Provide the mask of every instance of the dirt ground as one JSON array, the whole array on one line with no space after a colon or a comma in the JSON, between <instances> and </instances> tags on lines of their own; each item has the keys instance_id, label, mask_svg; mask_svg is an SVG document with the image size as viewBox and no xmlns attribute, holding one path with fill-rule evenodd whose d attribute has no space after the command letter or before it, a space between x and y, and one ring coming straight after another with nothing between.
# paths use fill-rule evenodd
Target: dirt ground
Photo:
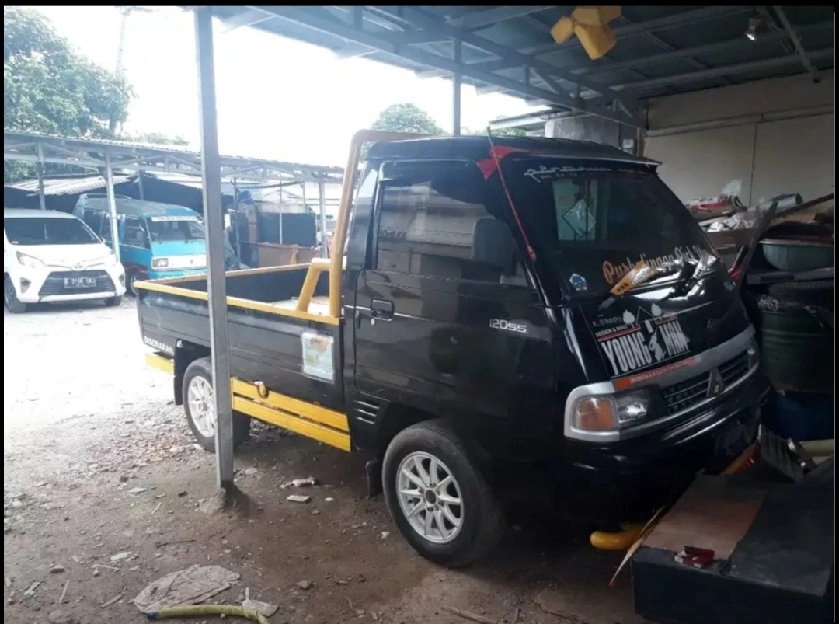
<instances>
[{"instance_id":1,"label":"dirt ground","mask_svg":"<svg viewBox=\"0 0 839 624\"><path fill-rule=\"evenodd\" d=\"M645 621L633 614L629 573L625 572L612 590L607 584L622 554L598 552L588 546L585 531L539 515L514 519L500 548L487 559L458 572L437 567L416 555L404 542L389 519L382 499L366 500L359 459L270 427L254 426L254 435L236 454L237 484L252 502L246 511L207 513L215 489L214 458L193 444L182 410L173 404L169 378L144 364L133 300L115 310L92 304L84 307L49 307L20 316L4 315L4 623L124 624L146 621L132 601L148 582L193 564L216 564L241 575L239 582L208 602L236 603L248 588L250 597L279 604L271 624L360 622L470 624L473 614L500 624L636 624ZM281 485L292 478L313 476L322 484L299 492L312 496L309 504L291 503Z\"/></svg>"}]
</instances>

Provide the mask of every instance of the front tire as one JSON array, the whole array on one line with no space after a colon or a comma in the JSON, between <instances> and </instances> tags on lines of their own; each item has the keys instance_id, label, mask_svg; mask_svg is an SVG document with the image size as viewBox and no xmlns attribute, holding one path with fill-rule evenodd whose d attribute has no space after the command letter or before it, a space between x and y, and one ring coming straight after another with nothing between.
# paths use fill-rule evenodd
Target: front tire
<instances>
[{"instance_id":1,"label":"front tire","mask_svg":"<svg viewBox=\"0 0 839 624\"><path fill-rule=\"evenodd\" d=\"M21 314L27 312L27 304L20 302L18 298L14 284L9 276L4 276L4 302L10 313L17 314Z\"/></svg>"},{"instance_id":2,"label":"front tire","mask_svg":"<svg viewBox=\"0 0 839 624\"><path fill-rule=\"evenodd\" d=\"M105 305L108 307L120 307L122 300L122 296L115 296L105 300Z\"/></svg>"},{"instance_id":3,"label":"front tire","mask_svg":"<svg viewBox=\"0 0 839 624\"><path fill-rule=\"evenodd\" d=\"M215 431L216 423L215 410L213 402L213 390L211 364L209 358L204 357L193 361L186 369L183 381L183 402L188 424L198 442L207 452L215 452ZM244 414L234 411L232 415L233 419L233 448L235 449L248 439L251 419Z\"/></svg>"},{"instance_id":4,"label":"front tire","mask_svg":"<svg viewBox=\"0 0 839 624\"><path fill-rule=\"evenodd\" d=\"M126 290L126 294L132 297L136 297L136 293L134 285L137 277L135 272L131 271L132 272L126 272L125 279L126 281L125 286Z\"/></svg>"},{"instance_id":5,"label":"front tire","mask_svg":"<svg viewBox=\"0 0 839 624\"><path fill-rule=\"evenodd\" d=\"M454 567L467 565L491 551L501 539L505 528L504 515L500 505L478 465L454 431L442 421L425 421L409 427L397 434L386 450L383 465L383 489L388 508L401 533L419 554L437 564Z\"/></svg>"}]
</instances>

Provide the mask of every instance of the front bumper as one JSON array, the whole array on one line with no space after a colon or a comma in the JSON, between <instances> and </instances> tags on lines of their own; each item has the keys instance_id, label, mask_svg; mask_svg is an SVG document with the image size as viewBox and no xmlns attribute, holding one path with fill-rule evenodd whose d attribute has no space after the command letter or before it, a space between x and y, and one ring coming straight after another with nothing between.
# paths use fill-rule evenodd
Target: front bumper
<instances>
[{"instance_id":1,"label":"front bumper","mask_svg":"<svg viewBox=\"0 0 839 624\"><path fill-rule=\"evenodd\" d=\"M768 396L769 382L758 372L734 392L665 430L659 430L643 436L613 443L601 444L568 440L561 462L554 471L560 503L576 517L607 523L647 519L656 508L678 496L698 472L718 473L726 468L747 448L757 440L761 406Z\"/></svg>"},{"instance_id":2,"label":"front bumper","mask_svg":"<svg viewBox=\"0 0 839 624\"><path fill-rule=\"evenodd\" d=\"M24 303L54 303L101 299L117 296L121 296L125 293L123 268L118 263L79 270L73 270L61 267L43 267L39 268L17 267L10 276L14 284L18 300ZM81 285L80 277L85 281L85 285Z\"/></svg>"},{"instance_id":3,"label":"front bumper","mask_svg":"<svg viewBox=\"0 0 839 624\"><path fill-rule=\"evenodd\" d=\"M187 269L177 270L179 269L170 270L162 269L164 270L148 269L142 279L154 280L161 279L182 277L203 275L207 273L207 268L202 268L200 269Z\"/></svg>"}]
</instances>

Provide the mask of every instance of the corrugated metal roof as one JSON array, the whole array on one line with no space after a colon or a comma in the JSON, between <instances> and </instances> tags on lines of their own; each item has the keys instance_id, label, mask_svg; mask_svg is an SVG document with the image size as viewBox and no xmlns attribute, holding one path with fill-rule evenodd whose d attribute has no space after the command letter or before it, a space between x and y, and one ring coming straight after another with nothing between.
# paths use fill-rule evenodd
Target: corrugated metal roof
<instances>
[{"instance_id":1,"label":"corrugated metal roof","mask_svg":"<svg viewBox=\"0 0 839 624\"><path fill-rule=\"evenodd\" d=\"M40 159L47 163L66 164L97 169L105 166L105 154L109 156L114 169L123 169L201 174L201 154L178 147L95 139L72 138L24 132L4 131L4 159L36 162ZM300 163L249 158L238 156L220 156L222 175L247 178L248 176L279 177L298 180L328 180L340 177L343 172L341 168Z\"/></svg>"},{"instance_id":2,"label":"corrugated metal roof","mask_svg":"<svg viewBox=\"0 0 839 624\"><path fill-rule=\"evenodd\" d=\"M57 178L44 180L44 193L49 196L70 195L101 190L105 190L105 179L101 176L91 176L80 178ZM4 185L7 187L34 194L39 192L39 181L35 179ZM114 175L114 183L119 184L129 181L130 176L124 175Z\"/></svg>"},{"instance_id":3,"label":"corrugated metal roof","mask_svg":"<svg viewBox=\"0 0 839 624\"><path fill-rule=\"evenodd\" d=\"M641 111L644 101L653 97L737 83L795 73L816 73L833 67L833 9L832 5L742 6L621 6L621 16L610 23L618 43L604 58L594 61L587 56L576 37L558 45L549 32L559 18L570 15L575 6L367 6L213 6L213 13L232 27L247 26L326 48L343 57L357 56L413 70L423 76L460 74L464 83L551 105L560 110L576 110L643 126ZM745 35L751 19L757 19L757 33L752 42ZM634 113L633 118L611 107L615 101Z\"/></svg>"}]
</instances>

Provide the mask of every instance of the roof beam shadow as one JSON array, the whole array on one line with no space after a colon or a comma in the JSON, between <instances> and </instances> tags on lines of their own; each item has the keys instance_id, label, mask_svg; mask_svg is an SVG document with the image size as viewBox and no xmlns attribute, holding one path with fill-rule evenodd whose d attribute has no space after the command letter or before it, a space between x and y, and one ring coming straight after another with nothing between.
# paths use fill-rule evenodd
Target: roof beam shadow
<instances>
[{"instance_id":1,"label":"roof beam shadow","mask_svg":"<svg viewBox=\"0 0 839 624\"><path fill-rule=\"evenodd\" d=\"M221 19L225 26L221 33L227 33L242 27L249 27L271 19L271 17L257 10L249 10L233 16Z\"/></svg>"},{"instance_id":2,"label":"roof beam shadow","mask_svg":"<svg viewBox=\"0 0 839 624\"><path fill-rule=\"evenodd\" d=\"M812 76L813 80L819 80L819 73L812 64L798 34L793 27L786 14L781 6L774 6L772 7L800 58L802 65L807 72Z\"/></svg>"},{"instance_id":3,"label":"roof beam shadow","mask_svg":"<svg viewBox=\"0 0 839 624\"><path fill-rule=\"evenodd\" d=\"M687 24L692 24L754 9L750 6L709 6L643 22L636 22L615 27L611 30L618 39L629 37L646 33L659 31ZM523 49L522 53L538 56L556 51L563 46L575 44L576 37L563 44L558 44L553 41Z\"/></svg>"},{"instance_id":4,"label":"roof beam shadow","mask_svg":"<svg viewBox=\"0 0 839 624\"><path fill-rule=\"evenodd\" d=\"M726 75L731 76L742 73L767 69L772 69L799 62L801 58L797 55L788 56L758 61L753 61L677 75L617 85L614 89L633 91L656 87L661 87L692 82ZM830 47L809 53L810 60L816 60L833 57L834 49Z\"/></svg>"},{"instance_id":5,"label":"roof beam shadow","mask_svg":"<svg viewBox=\"0 0 839 624\"><path fill-rule=\"evenodd\" d=\"M455 27L470 30L475 30L513 19L529 15L550 8L546 6L543 5L539 6L497 6L483 10L474 11L458 17L447 19L445 24Z\"/></svg>"}]
</instances>

